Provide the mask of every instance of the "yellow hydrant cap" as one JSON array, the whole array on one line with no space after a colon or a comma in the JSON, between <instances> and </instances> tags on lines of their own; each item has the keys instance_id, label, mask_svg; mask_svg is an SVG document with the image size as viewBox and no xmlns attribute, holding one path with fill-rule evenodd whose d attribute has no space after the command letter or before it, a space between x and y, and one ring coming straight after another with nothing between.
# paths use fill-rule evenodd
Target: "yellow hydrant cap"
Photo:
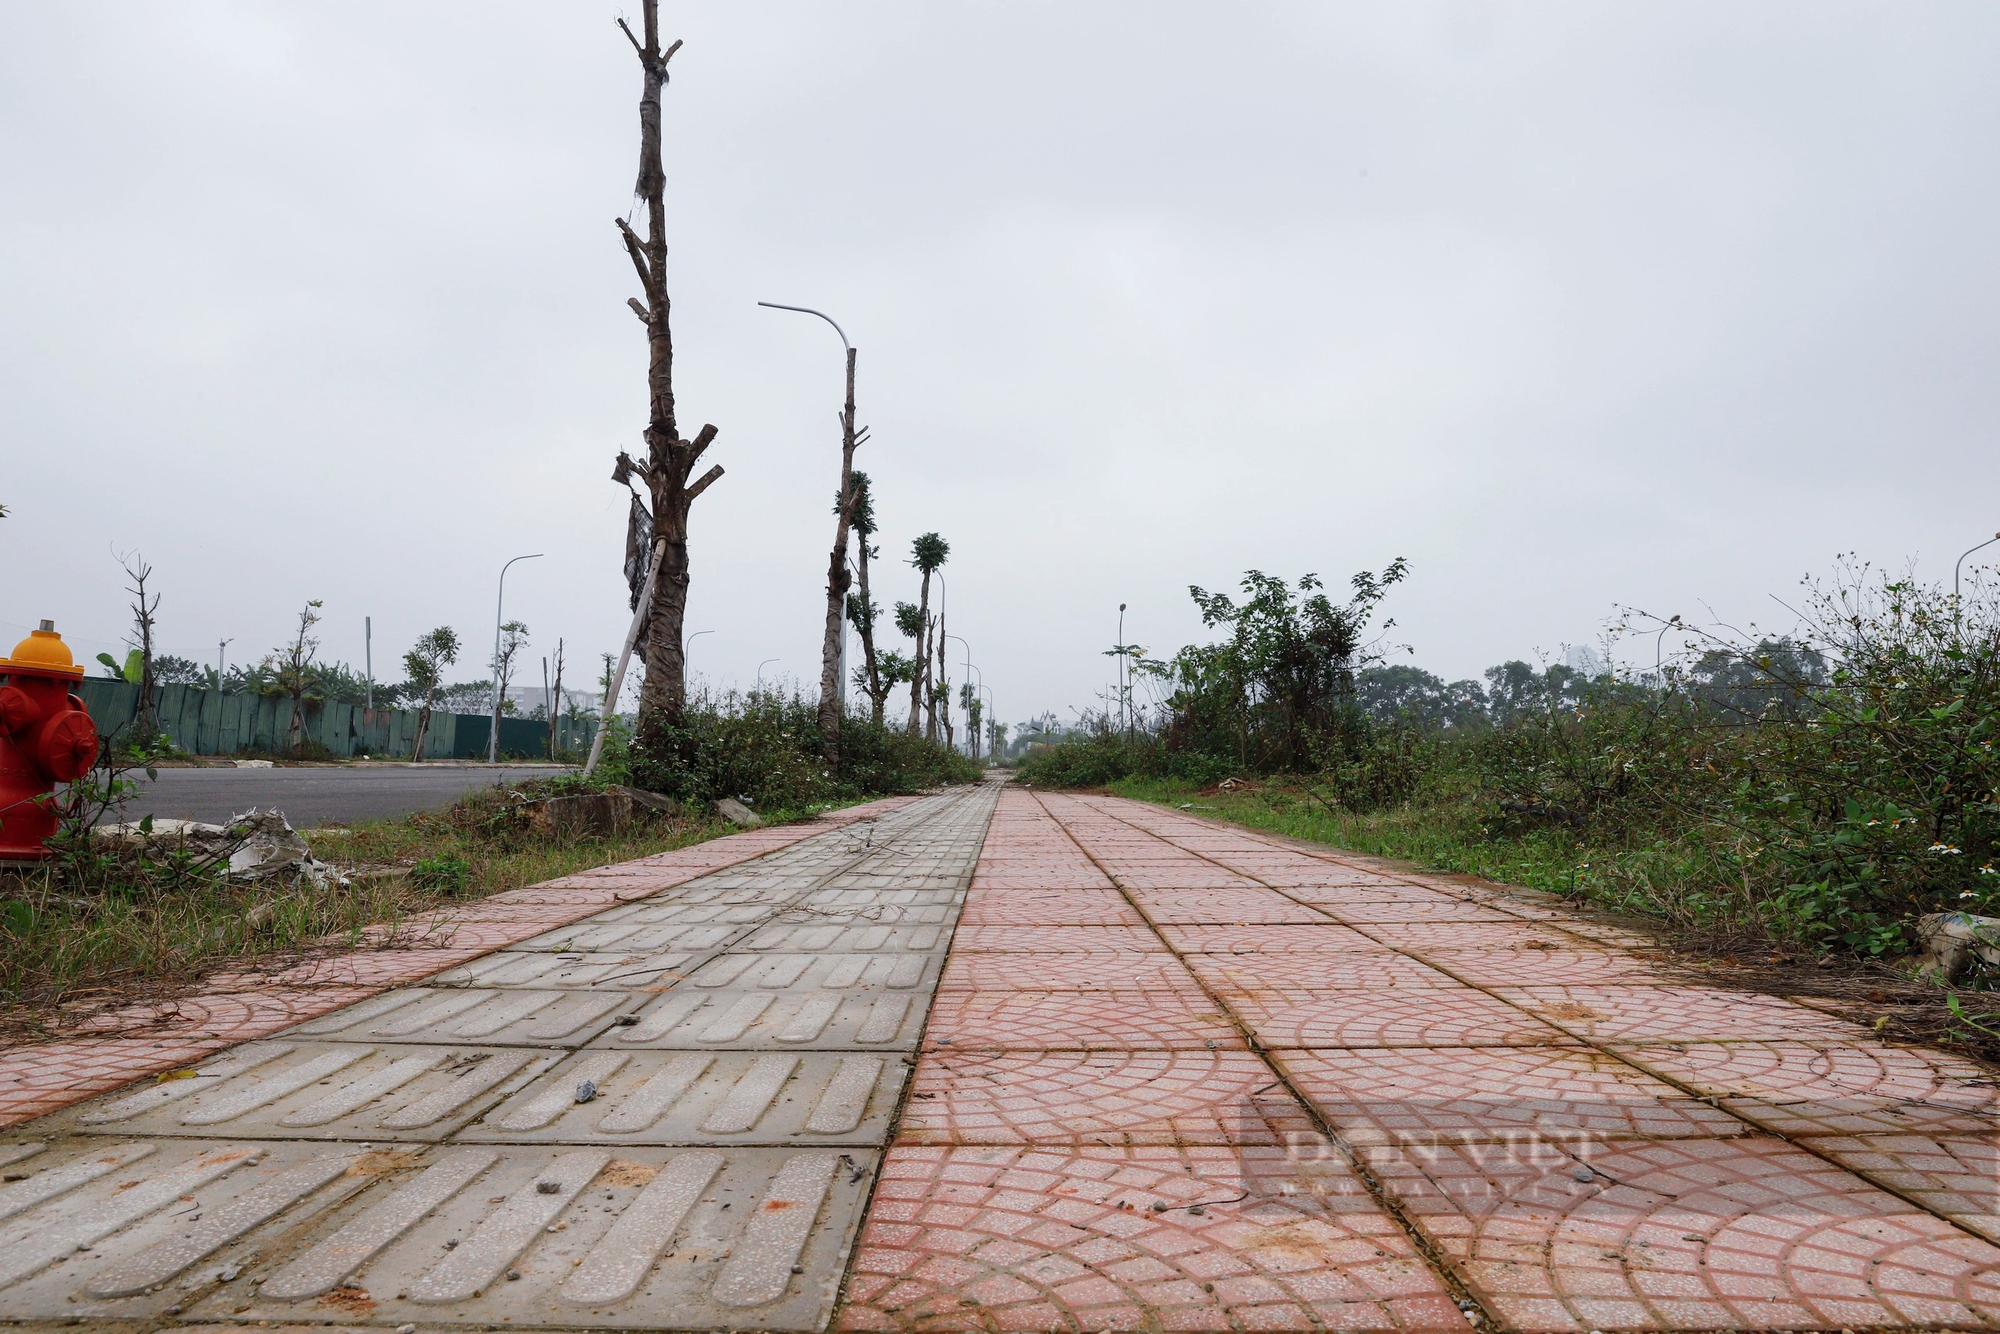
<instances>
[{"instance_id":1,"label":"yellow hydrant cap","mask_svg":"<svg viewBox=\"0 0 2000 1334\"><path fill-rule=\"evenodd\" d=\"M50 620L43 620L40 627L16 645L11 656L0 660L0 672L12 667L64 673L81 678L85 669L75 664L73 655Z\"/></svg>"}]
</instances>

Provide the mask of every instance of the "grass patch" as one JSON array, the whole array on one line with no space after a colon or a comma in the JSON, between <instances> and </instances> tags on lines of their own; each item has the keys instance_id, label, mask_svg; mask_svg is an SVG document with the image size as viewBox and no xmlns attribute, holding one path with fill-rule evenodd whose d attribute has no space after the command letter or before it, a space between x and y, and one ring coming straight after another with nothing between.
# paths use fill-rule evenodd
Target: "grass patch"
<instances>
[{"instance_id":1,"label":"grass patch","mask_svg":"<svg viewBox=\"0 0 2000 1334\"><path fill-rule=\"evenodd\" d=\"M354 826L304 831L316 857L342 868L363 868L348 888L315 889L308 881L243 883L177 854L100 861L83 874L49 865L0 873L0 1040L58 1034L107 1007L184 995L218 970L269 969L359 945L362 929L596 867L683 847L734 831L728 823L704 814L652 815L613 834L552 836L535 832L516 808L539 784L478 792L443 810ZM420 944L413 930L391 935L389 947ZM773 812L767 819L807 818L817 811Z\"/></svg>"}]
</instances>

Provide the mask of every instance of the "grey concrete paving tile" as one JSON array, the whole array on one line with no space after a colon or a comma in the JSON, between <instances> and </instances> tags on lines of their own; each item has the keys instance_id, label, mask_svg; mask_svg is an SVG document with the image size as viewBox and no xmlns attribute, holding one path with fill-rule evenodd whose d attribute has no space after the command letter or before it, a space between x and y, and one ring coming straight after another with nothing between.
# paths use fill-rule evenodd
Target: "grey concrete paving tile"
<instances>
[{"instance_id":1,"label":"grey concrete paving tile","mask_svg":"<svg viewBox=\"0 0 2000 1334\"><path fill-rule=\"evenodd\" d=\"M345 1041L379 1041L442 1045L473 1043L496 1045L578 1046L611 1025L615 1013L635 1009L648 998L643 993L620 991L583 992L555 989L462 988L406 988L411 1000L391 1010L343 1024L347 1012L337 1012L307 1026L315 1036L333 1036Z\"/></svg>"},{"instance_id":2,"label":"grey concrete paving tile","mask_svg":"<svg viewBox=\"0 0 2000 1334\"><path fill-rule=\"evenodd\" d=\"M284 1322L351 1320L359 1309L369 1325L814 1330L824 1328L878 1156L873 1150L511 1147L450 1149L421 1170L407 1171L320 1217L284 1255L254 1260L236 1291L219 1290L188 1312L193 1319ZM494 1158L462 1185L448 1178L406 1202L452 1155L484 1152ZM455 1169L463 1177L476 1158Z\"/></svg>"},{"instance_id":3,"label":"grey concrete paving tile","mask_svg":"<svg viewBox=\"0 0 2000 1334\"><path fill-rule=\"evenodd\" d=\"M156 1319L220 1284L218 1273L230 1273L243 1256L242 1239L276 1216L308 1217L363 1189L387 1165L407 1156L350 1145L218 1142L211 1139L130 1141L114 1145L79 1139L52 1152L44 1179L72 1171L80 1163L123 1158L112 1170L71 1182L0 1228L0 1316L10 1320Z\"/></svg>"},{"instance_id":4,"label":"grey concrete paving tile","mask_svg":"<svg viewBox=\"0 0 2000 1334\"><path fill-rule=\"evenodd\" d=\"M613 1049L814 1049L913 1050L921 1035L930 997L910 990L791 991L681 988L651 1000L628 1024L618 1021L589 1045Z\"/></svg>"},{"instance_id":5,"label":"grey concrete paving tile","mask_svg":"<svg viewBox=\"0 0 2000 1334\"><path fill-rule=\"evenodd\" d=\"M532 938L510 947L519 951L551 951L560 952L616 950L620 952L701 951L719 948L742 934L745 928L733 925L652 923L630 919L607 922L592 918Z\"/></svg>"},{"instance_id":6,"label":"grey concrete paving tile","mask_svg":"<svg viewBox=\"0 0 2000 1334\"><path fill-rule=\"evenodd\" d=\"M50 1119L51 1125L103 1136L148 1136L375 1140L437 1142L562 1058L560 1051L526 1048L303 1042L288 1046L282 1056L225 1078L180 1080L131 1093L112 1094ZM191 1091L170 1101L155 1095L177 1091L179 1085ZM5 1188L0 1188L0 1211L4 1211Z\"/></svg>"},{"instance_id":7,"label":"grey concrete paving tile","mask_svg":"<svg viewBox=\"0 0 2000 1334\"><path fill-rule=\"evenodd\" d=\"M655 992L677 984L711 956L712 952L619 953L614 951L561 954L535 951L500 951L431 979L432 986L475 986L485 988L531 987L538 989L580 989Z\"/></svg>"},{"instance_id":8,"label":"grey concrete paving tile","mask_svg":"<svg viewBox=\"0 0 2000 1334\"><path fill-rule=\"evenodd\" d=\"M455 1136L459 1142L740 1145L835 1144L843 1147L880 1144L888 1131L909 1068L899 1053L591 1050L569 1057Z\"/></svg>"},{"instance_id":9,"label":"grey concrete paving tile","mask_svg":"<svg viewBox=\"0 0 2000 1334\"><path fill-rule=\"evenodd\" d=\"M717 956L693 972L685 985L704 989L731 988L805 991L863 989L934 991L944 955L940 950L931 953L877 954L854 953L784 954L729 953Z\"/></svg>"},{"instance_id":10,"label":"grey concrete paving tile","mask_svg":"<svg viewBox=\"0 0 2000 1334\"><path fill-rule=\"evenodd\" d=\"M938 925L829 924L812 922L764 926L733 948L761 952L845 953L924 952L939 949L948 943L949 929Z\"/></svg>"}]
</instances>

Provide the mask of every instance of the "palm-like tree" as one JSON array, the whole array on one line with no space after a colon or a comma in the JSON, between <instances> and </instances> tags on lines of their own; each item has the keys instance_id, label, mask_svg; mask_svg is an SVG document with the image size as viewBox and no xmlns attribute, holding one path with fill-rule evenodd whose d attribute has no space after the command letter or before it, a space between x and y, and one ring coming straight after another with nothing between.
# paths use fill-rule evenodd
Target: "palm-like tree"
<instances>
[{"instance_id":1,"label":"palm-like tree","mask_svg":"<svg viewBox=\"0 0 2000 1334\"><path fill-rule=\"evenodd\" d=\"M931 667L929 597L932 575L949 559L949 543L934 531L918 537L912 544L912 558L909 563L921 572L922 580L918 616L919 634L918 657L921 664L920 670L912 682L911 703L908 732L917 733L926 692L931 682Z\"/></svg>"}]
</instances>

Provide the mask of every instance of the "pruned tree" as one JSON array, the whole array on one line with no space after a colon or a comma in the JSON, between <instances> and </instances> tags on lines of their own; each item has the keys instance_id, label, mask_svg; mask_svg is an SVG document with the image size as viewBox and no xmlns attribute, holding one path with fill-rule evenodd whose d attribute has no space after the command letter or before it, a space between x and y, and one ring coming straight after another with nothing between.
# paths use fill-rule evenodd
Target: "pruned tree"
<instances>
[{"instance_id":1,"label":"pruned tree","mask_svg":"<svg viewBox=\"0 0 2000 1334\"><path fill-rule=\"evenodd\" d=\"M634 476L644 481L649 504L643 506L646 531L644 568L637 571L633 601L657 561L644 633L644 670L636 748L642 757L664 761L686 700L683 634L689 582L688 517L692 502L724 472L716 465L694 480L693 468L718 433L715 425L704 425L691 441L679 438L672 377L673 357L668 286L661 123L661 90L668 80L668 63L682 44L676 40L663 53L659 41L658 0L643 0L643 41L622 19L616 20L640 59L643 77L640 111L641 139L636 193L645 206L647 233L643 240L624 219L615 220L645 296L627 302L647 329L649 414L643 463L620 452L612 480L629 486Z\"/></svg>"},{"instance_id":2,"label":"pruned tree","mask_svg":"<svg viewBox=\"0 0 2000 1334\"><path fill-rule=\"evenodd\" d=\"M499 649L492 665L497 693L493 705L496 722L508 709L507 693L519 653L529 642L530 628L523 622L514 619L500 626Z\"/></svg>"},{"instance_id":3,"label":"pruned tree","mask_svg":"<svg viewBox=\"0 0 2000 1334\"><path fill-rule=\"evenodd\" d=\"M908 732L917 733L925 695L932 682L932 652L929 633L931 626L929 595L932 577L948 558L950 545L938 533L930 532L913 540L911 565L920 571L922 578L916 636L919 641L916 655L920 666L912 682L911 703ZM901 604L898 609L899 627L901 619Z\"/></svg>"},{"instance_id":4,"label":"pruned tree","mask_svg":"<svg viewBox=\"0 0 2000 1334\"><path fill-rule=\"evenodd\" d=\"M857 589L847 597L847 615L859 634L864 654L863 668L854 677L871 700L872 720L877 726L881 725L887 693L882 684L873 633L879 610L872 601L870 589L870 559L880 551L869 542L876 529L870 480L866 472L856 471L851 474L850 501L850 521L857 538Z\"/></svg>"},{"instance_id":5,"label":"pruned tree","mask_svg":"<svg viewBox=\"0 0 2000 1334\"><path fill-rule=\"evenodd\" d=\"M147 585L153 570L139 552L118 558L132 584L126 590L135 598L132 605L133 627L128 643L136 658L137 674L132 673L133 662L129 659L123 675L140 688L131 741L136 747L150 744L159 731L154 687L156 683L153 639L160 594L148 594Z\"/></svg>"},{"instance_id":6,"label":"pruned tree","mask_svg":"<svg viewBox=\"0 0 2000 1334\"><path fill-rule=\"evenodd\" d=\"M844 683L840 680L841 632L850 577L847 557L848 543L856 505L855 477L852 465L854 452L865 439L865 432L857 434L855 415L855 379L857 348L846 346L845 369L845 399L840 418L842 429L842 456L840 484L836 499L836 533L830 556L822 652L821 688L817 719L823 755L830 769L837 772Z\"/></svg>"},{"instance_id":7,"label":"pruned tree","mask_svg":"<svg viewBox=\"0 0 2000 1334\"><path fill-rule=\"evenodd\" d=\"M562 718L564 697L562 683L564 664L565 641L560 636L553 656L554 666L554 681L549 710L549 757L552 762L557 759L559 748L559 731Z\"/></svg>"},{"instance_id":8,"label":"pruned tree","mask_svg":"<svg viewBox=\"0 0 2000 1334\"><path fill-rule=\"evenodd\" d=\"M303 708L305 697L317 684L318 674L313 666L320 641L310 633L321 618L319 612L324 602L312 599L300 612L293 639L275 650L271 658L277 687L293 703L287 729L287 750L296 755L303 751Z\"/></svg>"},{"instance_id":9,"label":"pruned tree","mask_svg":"<svg viewBox=\"0 0 2000 1334\"><path fill-rule=\"evenodd\" d=\"M971 758L976 761L979 757L979 749L981 736L980 723L983 710L982 705L974 686L970 681L961 686L960 700L967 716L968 728L968 740L971 751Z\"/></svg>"},{"instance_id":10,"label":"pruned tree","mask_svg":"<svg viewBox=\"0 0 2000 1334\"><path fill-rule=\"evenodd\" d=\"M443 683L444 668L456 661L461 645L455 631L447 626L440 626L420 637L412 648L404 656L404 667L409 680L404 689L407 697L421 697L412 760L420 760L438 692Z\"/></svg>"}]
</instances>

